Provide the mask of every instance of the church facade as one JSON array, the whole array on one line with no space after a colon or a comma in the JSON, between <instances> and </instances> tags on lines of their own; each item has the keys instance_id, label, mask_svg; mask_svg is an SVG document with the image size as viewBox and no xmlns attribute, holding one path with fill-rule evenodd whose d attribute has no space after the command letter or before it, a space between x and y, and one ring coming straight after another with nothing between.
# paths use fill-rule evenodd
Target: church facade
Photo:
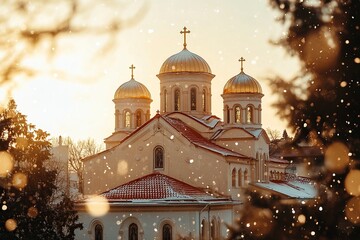
<instances>
[{"instance_id":1,"label":"church facade","mask_svg":"<svg viewBox=\"0 0 360 240\"><path fill-rule=\"evenodd\" d=\"M236 210L240 208L244 195L244 191L251 183L267 183L274 173L284 173L288 162L269 158L269 139L262 126L262 109L261 100L263 96L262 88L258 81L244 72L243 67L244 58L240 58L241 66L240 72L229 79L225 85L221 96L223 103L223 114L222 119L211 114L211 81L215 76L207 62L200 56L187 49L186 36L189 32L185 27L181 32L184 36L184 48L179 52L171 56L163 63L157 76L160 81L160 109L155 116L150 117L151 94L143 84L135 80L133 72L135 66L131 66L131 79L120 86L115 92L113 101L115 105L115 131L105 140L106 150L98 154L84 159L84 194L88 196L98 195L106 199L110 209L104 216L93 216L86 211L86 202L79 204L80 218L85 228L77 233L78 239L225 239L227 235L227 224L231 224L236 217Z\"/></svg>"}]
</instances>

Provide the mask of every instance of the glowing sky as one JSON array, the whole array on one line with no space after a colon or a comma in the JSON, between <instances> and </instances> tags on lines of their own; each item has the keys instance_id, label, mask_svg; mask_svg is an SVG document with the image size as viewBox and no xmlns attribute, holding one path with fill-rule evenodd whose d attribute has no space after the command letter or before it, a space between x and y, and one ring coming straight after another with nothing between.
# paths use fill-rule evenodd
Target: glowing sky
<instances>
[{"instance_id":1,"label":"glowing sky","mask_svg":"<svg viewBox=\"0 0 360 240\"><path fill-rule=\"evenodd\" d=\"M131 73L128 67L133 63L136 68L134 72L135 79L147 86L152 95L151 113L152 117L159 108L159 81L156 76L163 62L170 56L182 50L183 36L179 33L185 25L191 32L187 37L188 49L201 56L207 61L216 77L212 80L212 113L222 118L222 101L221 94L226 81L240 72L240 64L238 60L241 56L245 58L244 72L256 78L262 86L264 92L262 117L264 128L270 127L282 131L287 125L275 116L275 110L269 106L275 100L267 86L266 79L275 75L291 77L299 67L297 61L286 54L282 48L272 45L268 42L283 36L281 24L275 21L277 13L268 6L268 1L262 0L154 0L148 2L148 10L138 23L121 31L117 37L116 45L108 52L101 54L93 54L101 45L101 39L93 38L64 39L58 46L59 54L50 65L51 69L44 72L31 81L21 82L15 90L13 95L21 112L28 116L28 120L40 128L49 132L53 136L68 136L78 139L94 138L98 143L114 131L114 104L112 100L116 89L123 83L129 80ZM131 1L127 14L131 15L144 1ZM38 66L50 67L45 58L39 57ZM62 71L67 72L67 77L63 76Z\"/></svg>"}]
</instances>

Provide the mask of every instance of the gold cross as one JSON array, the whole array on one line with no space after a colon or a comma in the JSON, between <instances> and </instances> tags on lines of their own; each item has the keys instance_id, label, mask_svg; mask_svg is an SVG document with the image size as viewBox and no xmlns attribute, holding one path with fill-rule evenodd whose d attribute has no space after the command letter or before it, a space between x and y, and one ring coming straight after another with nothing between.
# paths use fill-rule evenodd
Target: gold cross
<instances>
[{"instance_id":1,"label":"gold cross","mask_svg":"<svg viewBox=\"0 0 360 240\"><path fill-rule=\"evenodd\" d=\"M243 72L243 62L246 61L242 56L238 61L242 62L241 63L241 72Z\"/></svg>"},{"instance_id":2,"label":"gold cross","mask_svg":"<svg viewBox=\"0 0 360 240\"><path fill-rule=\"evenodd\" d=\"M131 79L133 79L134 75L133 76L133 72L135 68L135 66L133 64L128 68L131 69Z\"/></svg>"},{"instance_id":3,"label":"gold cross","mask_svg":"<svg viewBox=\"0 0 360 240\"><path fill-rule=\"evenodd\" d=\"M183 28L184 31L179 32L182 34L184 34L184 44L183 45L185 49L187 45L186 42L186 34L191 32L189 30L188 31L186 27Z\"/></svg>"}]
</instances>

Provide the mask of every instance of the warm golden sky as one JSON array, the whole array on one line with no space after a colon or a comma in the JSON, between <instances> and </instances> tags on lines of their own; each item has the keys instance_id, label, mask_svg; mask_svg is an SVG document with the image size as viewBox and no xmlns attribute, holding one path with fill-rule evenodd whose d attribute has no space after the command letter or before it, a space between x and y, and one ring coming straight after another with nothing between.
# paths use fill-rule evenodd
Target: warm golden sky
<instances>
[{"instance_id":1,"label":"warm golden sky","mask_svg":"<svg viewBox=\"0 0 360 240\"><path fill-rule=\"evenodd\" d=\"M135 64L135 79L147 86L152 95L151 111L153 116L159 108L159 81L156 76L163 62L170 56L182 50L183 36L179 33L185 25L191 32L187 37L188 49L201 56L207 61L216 77L212 80L212 113L222 118L222 99L220 95L227 80L240 72L240 65L238 60L241 56L245 58L244 71L258 80L262 86L265 95L262 100L263 104L263 128L269 127L282 131L286 125L275 116L275 110L270 107L271 102L276 100L271 94L265 80L276 74L286 77L292 76L297 69L297 61L286 54L282 48L271 45L268 41L276 39L283 35L281 24L275 21L277 13L268 6L268 1L264 0L152 0L147 1L129 1L128 12L113 10L121 14L131 16L142 3L147 2L149 7L147 12L138 23L121 31L113 49L105 54L94 53L101 45L101 40L94 38L85 39L81 37L69 40L65 38L58 46L60 53L49 65L45 57L34 57L33 62L45 69L51 68L30 81L21 82L14 91L13 95L21 112L27 115L30 122L56 136L68 136L78 139L93 138L99 142L114 131L114 105L112 101L114 93L119 86L130 79L129 65ZM70 74L65 77L62 72Z\"/></svg>"}]
</instances>

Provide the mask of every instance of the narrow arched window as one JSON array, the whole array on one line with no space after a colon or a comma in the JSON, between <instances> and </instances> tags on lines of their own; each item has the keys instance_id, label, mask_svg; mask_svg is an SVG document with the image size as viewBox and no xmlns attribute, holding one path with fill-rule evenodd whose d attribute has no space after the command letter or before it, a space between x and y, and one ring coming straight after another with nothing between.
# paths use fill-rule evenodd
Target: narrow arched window
<instances>
[{"instance_id":1,"label":"narrow arched window","mask_svg":"<svg viewBox=\"0 0 360 240\"><path fill-rule=\"evenodd\" d=\"M100 224L96 224L95 229L95 240L103 240L103 228Z\"/></svg>"},{"instance_id":2,"label":"narrow arched window","mask_svg":"<svg viewBox=\"0 0 360 240\"><path fill-rule=\"evenodd\" d=\"M140 127L142 123L141 118L141 112L139 109L136 113L136 127Z\"/></svg>"},{"instance_id":3,"label":"narrow arched window","mask_svg":"<svg viewBox=\"0 0 360 240\"><path fill-rule=\"evenodd\" d=\"M172 229L171 225L167 224L166 223L163 227L162 232L163 238L161 239L166 240L172 240Z\"/></svg>"},{"instance_id":4,"label":"narrow arched window","mask_svg":"<svg viewBox=\"0 0 360 240\"><path fill-rule=\"evenodd\" d=\"M150 113L149 109L146 113L146 120L147 122L150 118Z\"/></svg>"},{"instance_id":5,"label":"narrow arched window","mask_svg":"<svg viewBox=\"0 0 360 240\"><path fill-rule=\"evenodd\" d=\"M125 126L126 128L130 128L131 126L131 113L128 111L126 111L125 116Z\"/></svg>"},{"instance_id":6,"label":"narrow arched window","mask_svg":"<svg viewBox=\"0 0 360 240\"><path fill-rule=\"evenodd\" d=\"M202 94L202 108L203 112L206 112L206 93L205 89L203 89Z\"/></svg>"},{"instance_id":7,"label":"narrow arched window","mask_svg":"<svg viewBox=\"0 0 360 240\"><path fill-rule=\"evenodd\" d=\"M154 149L154 167L155 169L164 168L164 149L160 146L156 146Z\"/></svg>"},{"instance_id":8,"label":"narrow arched window","mask_svg":"<svg viewBox=\"0 0 360 240\"><path fill-rule=\"evenodd\" d=\"M115 129L118 129L119 127L119 120L120 114L119 110L116 110L115 113Z\"/></svg>"},{"instance_id":9,"label":"narrow arched window","mask_svg":"<svg viewBox=\"0 0 360 240\"><path fill-rule=\"evenodd\" d=\"M244 183L246 184L248 180L248 173L247 168L244 172Z\"/></svg>"},{"instance_id":10,"label":"narrow arched window","mask_svg":"<svg viewBox=\"0 0 360 240\"><path fill-rule=\"evenodd\" d=\"M204 218L201 222L201 239L205 239L205 221Z\"/></svg>"},{"instance_id":11,"label":"narrow arched window","mask_svg":"<svg viewBox=\"0 0 360 240\"><path fill-rule=\"evenodd\" d=\"M247 123L252 123L253 121L253 108L250 106L248 106L247 109L247 113L246 117Z\"/></svg>"},{"instance_id":12,"label":"narrow arched window","mask_svg":"<svg viewBox=\"0 0 360 240\"><path fill-rule=\"evenodd\" d=\"M242 185L242 172L241 167L238 171L238 186L241 187Z\"/></svg>"},{"instance_id":13,"label":"narrow arched window","mask_svg":"<svg viewBox=\"0 0 360 240\"><path fill-rule=\"evenodd\" d=\"M166 113L167 109L167 90L164 90L164 110Z\"/></svg>"},{"instance_id":14,"label":"narrow arched window","mask_svg":"<svg viewBox=\"0 0 360 240\"><path fill-rule=\"evenodd\" d=\"M196 110L196 88L191 88L190 92L191 100L190 98L191 102L191 110Z\"/></svg>"},{"instance_id":15,"label":"narrow arched window","mask_svg":"<svg viewBox=\"0 0 360 240\"><path fill-rule=\"evenodd\" d=\"M180 109L180 89L176 89L174 93L174 109L175 111L179 111Z\"/></svg>"},{"instance_id":16,"label":"narrow arched window","mask_svg":"<svg viewBox=\"0 0 360 240\"><path fill-rule=\"evenodd\" d=\"M128 233L129 233L128 239L131 240L138 240L138 226L134 223L133 223L129 225L129 229Z\"/></svg>"},{"instance_id":17,"label":"narrow arched window","mask_svg":"<svg viewBox=\"0 0 360 240\"><path fill-rule=\"evenodd\" d=\"M211 240L215 240L216 238L216 223L215 219L212 219L210 228L211 236Z\"/></svg>"},{"instance_id":18,"label":"narrow arched window","mask_svg":"<svg viewBox=\"0 0 360 240\"><path fill-rule=\"evenodd\" d=\"M238 105L235 109L235 121L236 123L240 123L241 121L241 109Z\"/></svg>"},{"instance_id":19,"label":"narrow arched window","mask_svg":"<svg viewBox=\"0 0 360 240\"><path fill-rule=\"evenodd\" d=\"M232 187L236 187L236 170L235 167L232 171Z\"/></svg>"},{"instance_id":20,"label":"narrow arched window","mask_svg":"<svg viewBox=\"0 0 360 240\"><path fill-rule=\"evenodd\" d=\"M226 106L226 122L229 123L230 123L230 110L228 106Z\"/></svg>"}]
</instances>

